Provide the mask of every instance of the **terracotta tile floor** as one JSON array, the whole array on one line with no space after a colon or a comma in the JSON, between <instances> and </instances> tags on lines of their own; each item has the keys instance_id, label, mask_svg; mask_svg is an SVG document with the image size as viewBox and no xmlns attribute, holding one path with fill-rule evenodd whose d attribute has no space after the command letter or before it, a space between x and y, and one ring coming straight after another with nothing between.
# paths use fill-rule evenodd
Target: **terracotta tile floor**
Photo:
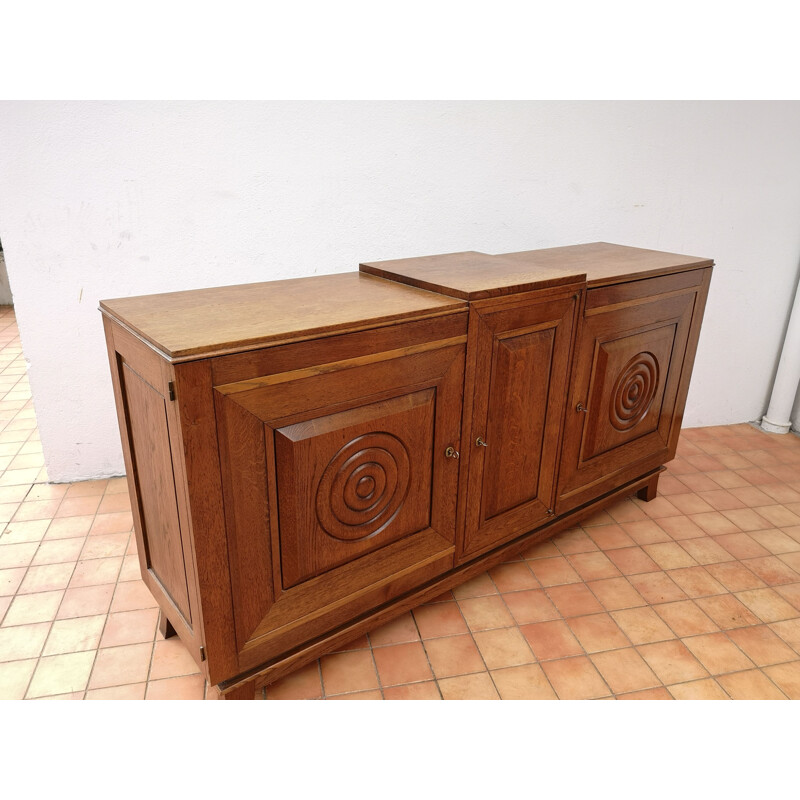
<instances>
[{"instance_id":1,"label":"terracotta tile floor","mask_svg":"<svg viewBox=\"0 0 800 800\"><path fill-rule=\"evenodd\" d=\"M648 505L630 497L548 542L523 549L516 559L502 564L259 692L268 699L728 699L800 699L800 437L768 435L747 424L684 431L676 458L661 479L659 497ZM12 307L0 307L0 674L0 699L198 699L213 696L181 642L157 634L158 609L139 576L127 488L123 478L56 485L48 483Z\"/></svg>"}]
</instances>

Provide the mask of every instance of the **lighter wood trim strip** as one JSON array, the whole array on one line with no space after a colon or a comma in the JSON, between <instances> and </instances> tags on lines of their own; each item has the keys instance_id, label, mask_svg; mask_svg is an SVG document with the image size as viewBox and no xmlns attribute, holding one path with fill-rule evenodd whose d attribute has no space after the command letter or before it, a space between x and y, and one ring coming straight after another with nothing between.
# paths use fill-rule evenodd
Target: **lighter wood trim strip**
<instances>
[{"instance_id":1,"label":"lighter wood trim strip","mask_svg":"<svg viewBox=\"0 0 800 800\"><path fill-rule=\"evenodd\" d=\"M696 286L685 288L655 295L649 295L609 305L605 305L590 309L585 309L584 316L588 317L597 315L652 302L688 294L694 294L698 291Z\"/></svg>"},{"instance_id":2,"label":"lighter wood trim strip","mask_svg":"<svg viewBox=\"0 0 800 800\"><path fill-rule=\"evenodd\" d=\"M231 395L264 387L316 376L340 370L362 366L466 343L467 338L465 334L460 336L418 344L398 349L380 352L313 366L288 372L284 372L216 386L215 390L224 395Z\"/></svg>"}]
</instances>

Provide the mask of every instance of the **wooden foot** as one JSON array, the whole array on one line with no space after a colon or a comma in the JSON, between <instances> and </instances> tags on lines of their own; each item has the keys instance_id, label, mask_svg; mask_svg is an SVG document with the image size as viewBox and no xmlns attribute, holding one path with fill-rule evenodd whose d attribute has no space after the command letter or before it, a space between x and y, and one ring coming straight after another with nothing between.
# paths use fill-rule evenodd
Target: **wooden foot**
<instances>
[{"instance_id":1,"label":"wooden foot","mask_svg":"<svg viewBox=\"0 0 800 800\"><path fill-rule=\"evenodd\" d=\"M221 694L220 699L227 700L255 700L255 681L253 680L232 689L227 694Z\"/></svg>"},{"instance_id":2,"label":"wooden foot","mask_svg":"<svg viewBox=\"0 0 800 800\"><path fill-rule=\"evenodd\" d=\"M167 618L163 611L161 611L159 619L158 628L164 638L166 639L176 635L176 631Z\"/></svg>"},{"instance_id":3,"label":"wooden foot","mask_svg":"<svg viewBox=\"0 0 800 800\"><path fill-rule=\"evenodd\" d=\"M656 473L647 484L636 492L638 498L646 502L649 502L657 497L657 489L660 473Z\"/></svg>"}]
</instances>

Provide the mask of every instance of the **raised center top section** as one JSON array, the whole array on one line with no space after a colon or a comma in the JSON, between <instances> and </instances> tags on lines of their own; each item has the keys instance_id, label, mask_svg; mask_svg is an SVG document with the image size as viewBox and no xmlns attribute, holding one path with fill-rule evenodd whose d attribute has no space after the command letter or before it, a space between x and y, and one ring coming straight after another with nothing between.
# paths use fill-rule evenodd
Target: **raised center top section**
<instances>
[{"instance_id":1,"label":"raised center top section","mask_svg":"<svg viewBox=\"0 0 800 800\"><path fill-rule=\"evenodd\" d=\"M364 272L466 300L479 300L518 292L555 287L585 280L590 287L712 265L713 260L600 242L596 243L504 254L493 256L473 251L360 264L360 269Z\"/></svg>"}]
</instances>

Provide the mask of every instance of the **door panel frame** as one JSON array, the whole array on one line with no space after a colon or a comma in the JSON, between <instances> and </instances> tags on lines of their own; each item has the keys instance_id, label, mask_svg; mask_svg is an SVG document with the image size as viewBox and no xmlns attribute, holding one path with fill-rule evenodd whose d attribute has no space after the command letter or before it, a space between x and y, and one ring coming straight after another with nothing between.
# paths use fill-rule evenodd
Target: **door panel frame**
<instances>
[{"instance_id":1,"label":"door panel frame","mask_svg":"<svg viewBox=\"0 0 800 800\"><path fill-rule=\"evenodd\" d=\"M458 476L458 463L443 456L447 445L459 446L466 336L456 345L451 338L405 355L400 349L392 359L370 359L369 363L298 375L296 382L251 382L244 392L229 384L214 392L218 416L223 482L230 485L234 442L225 442L227 413L223 408L232 404L251 419L264 443L268 514L263 515L264 530L259 538L267 557L274 591L263 594L259 607L246 613L248 621L242 626L235 612L247 609L242 587L231 586L231 605L237 631L236 658L238 672L247 670L375 605L453 567ZM279 462L275 450L275 429L425 390L434 391L433 428L433 453L422 457L432 458L430 486L431 495L430 525L308 578L290 587L282 586L278 485ZM229 506L226 511L229 558L248 559L247 551L254 532L251 527L237 536L237 517ZM324 401L326 386L333 385L333 403L328 407ZM230 573L247 569L246 564L230 565Z\"/></svg>"},{"instance_id":2,"label":"door panel frame","mask_svg":"<svg viewBox=\"0 0 800 800\"><path fill-rule=\"evenodd\" d=\"M578 314L584 298L583 284L576 284L544 292L529 293L471 304L469 329L466 385L474 387L471 397L465 397L462 428L461 484L467 488L459 493L458 562L464 562L520 533L520 529L531 529L548 523L555 494L557 473L561 452L561 437ZM484 520L484 471L486 467L485 450L474 442L478 436L485 437L489 413L489 402L495 364L494 351L497 341L548 329L555 329L550 365L542 447L539 486L546 479L547 485L532 499Z\"/></svg>"},{"instance_id":3,"label":"door panel frame","mask_svg":"<svg viewBox=\"0 0 800 800\"><path fill-rule=\"evenodd\" d=\"M555 509L559 515L586 502L614 485L630 480L671 460L674 456L688 390L688 381L694 361L711 269L705 269L659 279L645 279L613 287L612 303L606 306L598 305L598 300L608 293L606 289L590 290L587 297L587 309L580 319L568 404L566 408L562 458ZM587 415L576 411L577 404L588 405L591 414L590 396L595 390L597 354L602 343L662 328L669 325L676 325L657 427L653 431L625 442L585 461L582 456ZM661 293L648 295L650 285Z\"/></svg>"}]
</instances>

